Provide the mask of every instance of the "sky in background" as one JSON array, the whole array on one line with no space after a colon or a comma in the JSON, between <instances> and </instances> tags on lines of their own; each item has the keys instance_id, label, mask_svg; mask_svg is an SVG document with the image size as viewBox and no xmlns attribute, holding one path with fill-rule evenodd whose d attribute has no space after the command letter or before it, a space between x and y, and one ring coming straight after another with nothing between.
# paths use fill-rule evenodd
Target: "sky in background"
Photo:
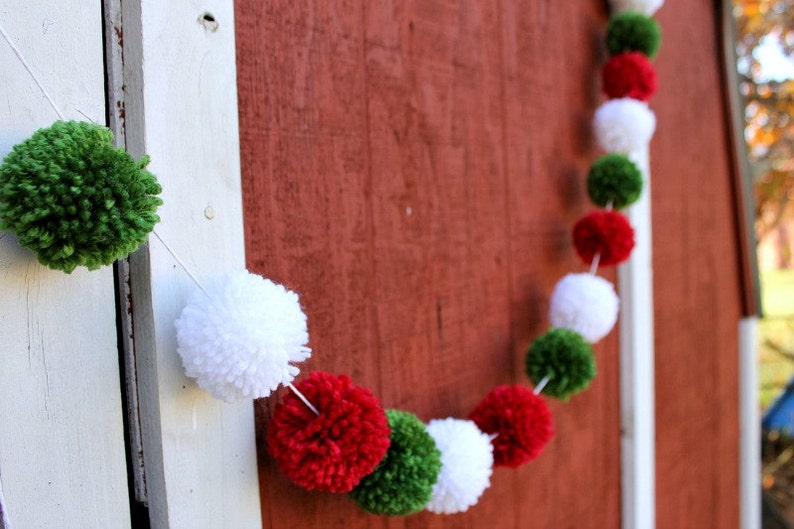
<instances>
[{"instance_id":1,"label":"sky in background","mask_svg":"<svg viewBox=\"0 0 794 529\"><path fill-rule=\"evenodd\" d=\"M754 50L753 54L761 65L761 70L755 78L756 82L762 82L775 81L780 82L789 79L794 79L794 61L791 56L786 55L780 41L780 34L770 33L761 40L759 46Z\"/></svg>"}]
</instances>

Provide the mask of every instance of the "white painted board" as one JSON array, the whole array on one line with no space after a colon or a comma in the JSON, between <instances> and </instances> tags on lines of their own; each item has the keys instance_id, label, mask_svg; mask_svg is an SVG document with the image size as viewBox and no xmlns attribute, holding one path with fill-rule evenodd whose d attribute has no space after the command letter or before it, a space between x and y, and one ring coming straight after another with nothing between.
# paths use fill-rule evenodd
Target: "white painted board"
<instances>
[{"instance_id":1,"label":"white painted board","mask_svg":"<svg viewBox=\"0 0 794 529\"><path fill-rule=\"evenodd\" d=\"M739 324L739 409L740 435L739 465L740 477L740 529L762 529L762 475L761 458L762 448L761 415L758 397L758 318L750 316L740 319Z\"/></svg>"},{"instance_id":2,"label":"white painted board","mask_svg":"<svg viewBox=\"0 0 794 529\"><path fill-rule=\"evenodd\" d=\"M651 179L648 148L630 155L643 172L644 188L640 199L625 211L635 231L636 245L629 260L618 267L618 279L621 302L620 329L621 474L622 529L654 529L656 510L655 485L655 401L654 364L655 360L651 211Z\"/></svg>"},{"instance_id":3,"label":"white painted board","mask_svg":"<svg viewBox=\"0 0 794 529\"><path fill-rule=\"evenodd\" d=\"M111 267L90 273L83 268L69 275L40 266L32 253L20 247L14 235L0 231L0 476L7 525L15 529L71 527L106 529L130 527L115 322L114 280ZM104 122L105 108L101 2L1 0L0 23L68 118ZM0 157L38 128L51 125L58 117L4 40L0 40Z\"/></svg>"},{"instance_id":4,"label":"white painted board","mask_svg":"<svg viewBox=\"0 0 794 529\"><path fill-rule=\"evenodd\" d=\"M125 124L128 148L134 156L146 152L152 157L150 168L164 186L161 222L155 229L159 237L150 237L148 253L138 253L130 263L143 447L148 503L153 526L160 529L259 528L261 523L252 400L229 405L214 399L186 378L176 348L174 323L191 293L197 288L190 275L200 280L245 267L239 154L233 4L231 0L164 2L154 0L121 3L124 28Z\"/></svg>"}]
</instances>

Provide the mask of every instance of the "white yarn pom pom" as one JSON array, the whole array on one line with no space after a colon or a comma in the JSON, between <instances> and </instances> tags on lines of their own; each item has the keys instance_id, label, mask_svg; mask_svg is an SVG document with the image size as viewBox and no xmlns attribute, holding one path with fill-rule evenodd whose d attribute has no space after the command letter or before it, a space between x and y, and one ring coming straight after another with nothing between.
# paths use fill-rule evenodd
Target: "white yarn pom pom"
<instances>
[{"instance_id":1,"label":"white yarn pom pom","mask_svg":"<svg viewBox=\"0 0 794 529\"><path fill-rule=\"evenodd\" d=\"M292 363L304 361L312 352L304 345L308 342L307 319L300 306L297 294L269 280L246 271L232 272L209 285L206 292L198 291L193 294L175 323L179 352L187 376L194 378L199 386L217 398L229 402L246 398L266 397L281 384L289 384L300 371Z\"/></svg>"},{"instance_id":2,"label":"white yarn pom pom","mask_svg":"<svg viewBox=\"0 0 794 529\"><path fill-rule=\"evenodd\" d=\"M640 150L646 146L652 137L655 130L656 122L655 114L648 107L646 103L630 98L619 98L610 100L602 104L595 112L593 124L596 140L605 151L626 154L631 154Z\"/></svg>"},{"instance_id":3,"label":"white yarn pom pom","mask_svg":"<svg viewBox=\"0 0 794 529\"><path fill-rule=\"evenodd\" d=\"M552 326L566 328L577 332L588 342L593 343L597 342L609 333L616 323L619 310L619 300L611 283L603 278L587 273L567 274L556 285L550 300L550 319Z\"/></svg>"},{"instance_id":4,"label":"white yarn pom pom","mask_svg":"<svg viewBox=\"0 0 794 529\"><path fill-rule=\"evenodd\" d=\"M613 12L632 11L637 12L651 17L663 4L665 0L610 0L611 7Z\"/></svg>"},{"instance_id":5,"label":"white yarn pom pom","mask_svg":"<svg viewBox=\"0 0 794 529\"><path fill-rule=\"evenodd\" d=\"M473 421L460 419L448 418L432 420L427 426L427 432L434 440L441 453L442 468L433 489L431 498L426 507L428 511L438 514L451 514L465 511L471 506L477 503L478 499L489 485L493 466L493 449L489 436L480 431Z\"/></svg>"}]
</instances>

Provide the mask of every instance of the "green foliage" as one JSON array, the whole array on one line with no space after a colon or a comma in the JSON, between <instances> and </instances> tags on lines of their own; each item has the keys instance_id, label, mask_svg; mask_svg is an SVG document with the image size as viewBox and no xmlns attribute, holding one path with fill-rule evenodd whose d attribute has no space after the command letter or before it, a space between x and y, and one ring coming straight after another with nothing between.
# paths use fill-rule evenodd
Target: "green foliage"
<instances>
[{"instance_id":1,"label":"green foliage","mask_svg":"<svg viewBox=\"0 0 794 529\"><path fill-rule=\"evenodd\" d=\"M593 203L601 207L606 207L610 202L615 209L622 209L638 200L641 194L643 186L642 174L638 166L626 156L622 154L610 153L599 158L591 165L587 182L589 195Z\"/></svg>"},{"instance_id":2,"label":"green foliage","mask_svg":"<svg viewBox=\"0 0 794 529\"><path fill-rule=\"evenodd\" d=\"M363 478L359 484L349 495L365 510L372 513L399 516L410 514L422 510L431 497L433 488L441 469L441 455L432 438L426 431L426 426L412 413L395 410L386 410L389 426L391 430L390 440L391 444L386 456L373 473Z\"/></svg>"},{"instance_id":3,"label":"green foliage","mask_svg":"<svg viewBox=\"0 0 794 529\"><path fill-rule=\"evenodd\" d=\"M632 51L639 51L652 60L657 54L661 44L661 29L657 22L651 17L632 11L623 11L612 16L606 28L606 43L609 53L613 56L623 52Z\"/></svg>"},{"instance_id":4,"label":"green foliage","mask_svg":"<svg viewBox=\"0 0 794 529\"><path fill-rule=\"evenodd\" d=\"M567 400L570 396L587 388L596 374L595 362L591 346L577 332L564 328L554 328L537 338L530 346L526 356L526 372L536 387L546 376L550 378L541 392L560 399Z\"/></svg>"},{"instance_id":5,"label":"green foliage","mask_svg":"<svg viewBox=\"0 0 794 529\"><path fill-rule=\"evenodd\" d=\"M154 176L145 169L149 157L136 161L125 150L112 146L113 135L107 128L85 122L59 121L48 128L41 129L12 149L0 167L0 229L11 230L17 234L20 244L34 251L42 264L69 273L79 265L94 270L127 255L140 245L159 220L155 210L163 203L157 195L162 191Z\"/></svg>"}]
</instances>

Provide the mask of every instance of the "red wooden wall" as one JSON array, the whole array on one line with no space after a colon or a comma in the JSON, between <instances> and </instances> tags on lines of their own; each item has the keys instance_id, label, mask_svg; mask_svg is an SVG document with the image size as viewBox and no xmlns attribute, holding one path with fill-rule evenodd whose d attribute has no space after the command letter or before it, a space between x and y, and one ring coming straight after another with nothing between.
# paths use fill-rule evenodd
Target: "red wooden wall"
<instances>
[{"instance_id":1,"label":"red wooden wall","mask_svg":"<svg viewBox=\"0 0 794 529\"><path fill-rule=\"evenodd\" d=\"M302 367L347 374L380 396L384 406L410 410L424 419L465 415L496 384L528 382L522 370L526 346L547 327L548 298L557 280L568 272L583 271L568 239L574 221L591 208L583 184L589 165L599 155L590 132L591 117L601 98L598 80L607 7L605 1L497 0L236 0L236 19L246 242L249 268L297 290L307 311L314 357ZM659 528L736 527L736 322L738 312L729 169L721 103L711 3L669 0L659 15L666 39L658 62L662 88L653 105L661 124L652 148L657 312ZM497 470L481 502L464 515L387 518L364 514L347 496L305 492L282 478L263 449L259 455L264 527L269 528L618 528L620 524L620 475L617 340L615 332L596 346L599 374L589 390L565 403L551 402L558 433L538 460L518 470ZM258 431L265 430L271 402L257 403Z\"/></svg>"},{"instance_id":2,"label":"red wooden wall","mask_svg":"<svg viewBox=\"0 0 794 529\"><path fill-rule=\"evenodd\" d=\"M720 64L721 50L713 1L668 0L657 16L664 32L664 43L656 64L663 84L653 104L660 125L652 144L654 259L656 350L657 505L660 529L689 527L738 528L738 379L737 326L743 304L737 240L737 213L734 207L732 172Z\"/></svg>"}]
</instances>

